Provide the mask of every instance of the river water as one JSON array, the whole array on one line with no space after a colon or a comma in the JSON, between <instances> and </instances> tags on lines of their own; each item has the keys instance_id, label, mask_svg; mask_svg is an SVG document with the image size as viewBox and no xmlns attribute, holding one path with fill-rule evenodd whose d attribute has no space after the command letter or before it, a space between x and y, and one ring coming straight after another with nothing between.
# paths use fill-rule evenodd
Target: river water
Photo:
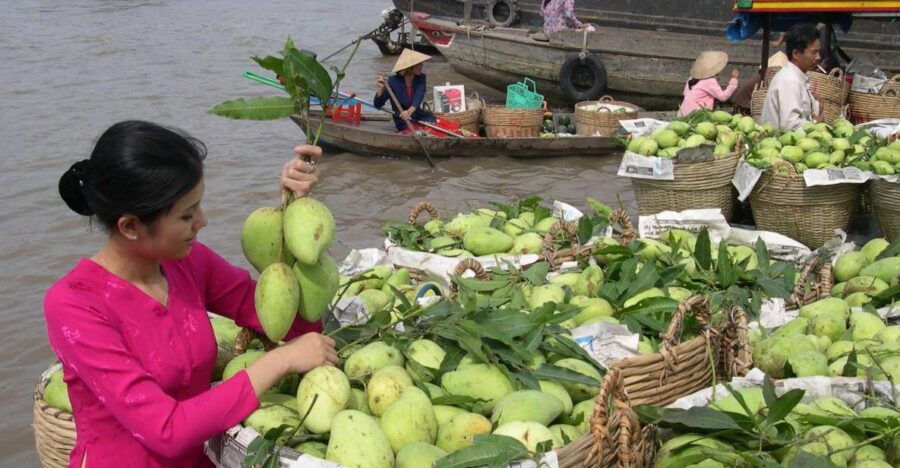
<instances>
[{"instance_id":1,"label":"river water","mask_svg":"<svg viewBox=\"0 0 900 468\"><path fill-rule=\"evenodd\" d=\"M271 90L242 78L241 72L258 68L248 57L278 52L289 34L299 46L326 55L380 24L380 10L391 6L388 0L271 0L263 2L228 0L90 0L48 1L24 0L7 3L0 18L0 205L0 319L0 466L37 466L32 429L32 392L39 375L55 358L46 340L41 300L47 288L83 257L92 255L103 243L103 233L66 208L57 193L58 178L73 162L88 157L94 141L109 125L124 119L145 119L183 128L208 144L205 206L210 223L199 237L234 263L249 267L240 252L239 235L243 219L256 207L277 204L279 170L303 135L290 121L251 122L229 120L209 114L206 110L225 99L271 94ZM346 154L327 154L320 166L323 175L313 195L331 207L339 228L332 255L342 259L350 249L382 246L381 221L404 218L416 202L428 198L445 212L484 206L490 201L535 195L564 200L583 208L585 195L634 210L634 201L628 183L616 179L616 156L521 161L489 157L443 160L432 171L423 160L389 160ZM343 88L369 95L377 72L390 69L394 59L382 57L372 42L362 44ZM465 81L437 58L425 67L431 83L447 81L464 84L495 100L503 96Z\"/></svg>"}]
</instances>

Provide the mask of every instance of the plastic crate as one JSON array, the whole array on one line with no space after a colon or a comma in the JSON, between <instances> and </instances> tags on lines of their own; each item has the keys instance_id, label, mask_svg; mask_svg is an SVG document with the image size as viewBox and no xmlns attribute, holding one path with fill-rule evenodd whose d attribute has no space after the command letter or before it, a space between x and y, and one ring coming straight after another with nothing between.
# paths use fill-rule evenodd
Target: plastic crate
<instances>
[{"instance_id":1,"label":"plastic crate","mask_svg":"<svg viewBox=\"0 0 900 468\"><path fill-rule=\"evenodd\" d=\"M536 84L531 78L524 78L522 82L513 83L507 87L506 100L506 108L511 109L540 109L544 100L544 96L536 92Z\"/></svg>"}]
</instances>

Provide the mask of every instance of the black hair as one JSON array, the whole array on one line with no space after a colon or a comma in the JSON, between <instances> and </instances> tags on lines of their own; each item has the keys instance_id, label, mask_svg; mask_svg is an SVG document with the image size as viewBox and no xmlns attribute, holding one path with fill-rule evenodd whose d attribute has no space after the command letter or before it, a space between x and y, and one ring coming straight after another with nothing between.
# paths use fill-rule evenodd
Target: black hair
<instances>
[{"instance_id":1,"label":"black hair","mask_svg":"<svg viewBox=\"0 0 900 468\"><path fill-rule=\"evenodd\" d=\"M786 37L786 53L791 60L795 51L805 52L808 47L821 37L816 26L810 23L799 23L790 28Z\"/></svg>"},{"instance_id":2,"label":"black hair","mask_svg":"<svg viewBox=\"0 0 900 468\"><path fill-rule=\"evenodd\" d=\"M693 78L692 78L688 80L688 88L691 89L701 80Z\"/></svg>"},{"instance_id":3,"label":"black hair","mask_svg":"<svg viewBox=\"0 0 900 468\"><path fill-rule=\"evenodd\" d=\"M151 224L161 215L169 211L177 200L199 184L203 176L203 161L206 155L206 147L202 142L179 130L144 121L123 121L113 125L99 137L89 159L76 162L59 179L59 193L69 208L81 215L95 217L107 231L113 231L120 216L127 214L135 215L141 222Z\"/></svg>"}]
</instances>

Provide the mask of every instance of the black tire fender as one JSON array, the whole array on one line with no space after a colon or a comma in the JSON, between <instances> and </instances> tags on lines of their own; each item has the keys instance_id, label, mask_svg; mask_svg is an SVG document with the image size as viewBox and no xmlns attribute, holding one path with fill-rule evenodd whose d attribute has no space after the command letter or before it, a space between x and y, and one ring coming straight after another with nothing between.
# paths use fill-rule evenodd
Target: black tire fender
<instances>
[{"instance_id":1,"label":"black tire fender","mask_svg":"<svg viewBox=\"0 0 900 468\"><path fill-rule=\"evenodd\" d=\"M485 15L488 21L493 25L497 27L508 27L518 21L520 14L519 7L516 0L489 0L485 8ZM504 19L498 18L498 13L504 9L510 13Z\"/></svg>"},{"instance_id":2,"label":"black tire fender","mask_svg":"<svg viewBox=\"0 0 900 468\"><path fill-rule=\"evenodd\" d=\"M607 73L601 60L596 55L588 54L582 59L579 54L570 54L562 64L559 74L559 83L565 95L576 102L595 100L602 95L607 86ZM576 85L576 76L591 76L590 85L582 84Z\"/></svg>"}]
</instances>

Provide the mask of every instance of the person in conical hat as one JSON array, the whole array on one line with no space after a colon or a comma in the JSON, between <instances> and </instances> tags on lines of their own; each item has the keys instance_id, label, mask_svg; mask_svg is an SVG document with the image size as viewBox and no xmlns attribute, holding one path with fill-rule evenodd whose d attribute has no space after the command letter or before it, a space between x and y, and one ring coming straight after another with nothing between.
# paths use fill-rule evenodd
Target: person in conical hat
<instances>
[{"instance_id":1,"label":"person in conical hat","mask_svg":"<svg viewBox=\"0 0 900 468\"><path fill-rule=\"evenodd\" d=\"M405 49L399 57L392 70L393 75L388 78L380 75L376 82L376 93L373 104L378 108L382 108L385 103L390 102L395 114L393 118L394 125L398 132L411 132L405 120L410 119L422 122L434 123L436 119L432 113L422 109L426 91L426 76L423 72L423 64L432 57L410 49ZM394 104L385 88L386 86L390 86L400 105L400 109Z\"/></svg>"},{"instance_id":2,"label":"person in conical hat","mask_svg":"<svg viewBox=\"0 0 900 468\"><path fill-rule=\"evenodd\" d=\"M712 109L716 101L726 102L737 88L739 72L736 68L731 71L731 78L726 88L722 89L716 77L726 66L728 62L728 56L725 52L717 51L705 51L700 54L692 66L690 79L686 83L683 94L684 98L678 112L678 116L683 116L701 108Z\"/></svg>"}]
</instances>

